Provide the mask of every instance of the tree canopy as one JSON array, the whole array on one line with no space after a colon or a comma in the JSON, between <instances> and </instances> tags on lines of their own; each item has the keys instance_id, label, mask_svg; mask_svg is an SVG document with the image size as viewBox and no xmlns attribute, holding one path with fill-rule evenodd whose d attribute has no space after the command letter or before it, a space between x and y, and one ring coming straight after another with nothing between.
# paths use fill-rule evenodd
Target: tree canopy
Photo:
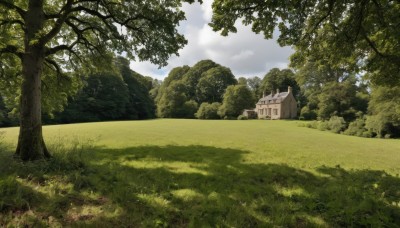
<instances>
[{"instance_id":1,"label":"tree canopy","mask_svg":"<svg viewBox=\"0 0 400 228\"><path fill-rule=\"evenodd\" d=\"M373 0L358 1L354 0L349 1L329 0L293 1L265 1L251 0L247 1L231 0L215 0L213 4L213 15L211 25L215 31L221 31L222 35L226 35L230 32L236 32L235 22L240 19L246 25L252 25L252 30L256 33L262 32L267 39L272 38L274 31L279 28L280 34L278 40L279 45L294 45L296 52L294 57L296 62L303 63L311 57L317 61L327 61L336 68L343 68L355 72L366 72L367 77L375 84L385 84L391 86L400 83L398 75L400 71L400 31L397 27L400 23L400 2L392 0L377 1Z\"/></svg>"},{"instance_id":2,"label":"tree canopy","mask_svg":"<svg viewBox=\"0 0 400 228\"><path fill-rule=\"evenodd\" d=\"M197 110L193 108L205 102L206 103L222 102L223 96L226 88L230 85L237 84L237 81L229 68L224 67L210 60L202 60L191 67L187 66L177 67L171 70L168 76L164 81L159 90L156 98L157 108L157 114L159 117L170 118L193 118Z\"/></svg>"}]
</instances>

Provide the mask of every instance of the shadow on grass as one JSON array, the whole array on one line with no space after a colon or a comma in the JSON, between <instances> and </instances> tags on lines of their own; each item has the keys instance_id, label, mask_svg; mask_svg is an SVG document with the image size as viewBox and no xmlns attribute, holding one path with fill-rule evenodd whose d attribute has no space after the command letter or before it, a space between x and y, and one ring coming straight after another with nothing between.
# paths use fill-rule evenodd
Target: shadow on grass
<instances>
[{"instance_id":1,"label":"shadow on grass","mask_svg":"<svg viewBox=\"0 0 400 228\"><path fill-rule=\"evenodd\" d=\"M242 157L249 152L232 149L198 146L167 146L163 147L146 146L133 148L117 149L94 148L76 157L57 159L49 165L41 165L32 172L28 168L16 170L19 166L15 165L7 171L3 168L1 177L7 179L18 176L18 180L13 182L25 190L28 195L20 196L28 203L20 207L2 207L5 216L0 221L0 225L21 222L15 212L25 211L27 218L24 224L61 225L125 226L164 227L201 227L205 226L254 227L278 226L293 227L328 227L347 226L396 227L400 222L400 179L381 171L361 170L345 170L339 167L320 167L315 174L282 164L246 164ZM11 194L4 196L18 198ZM30 217L28 212L33 213Z\"/></svg>"}]
</instances>

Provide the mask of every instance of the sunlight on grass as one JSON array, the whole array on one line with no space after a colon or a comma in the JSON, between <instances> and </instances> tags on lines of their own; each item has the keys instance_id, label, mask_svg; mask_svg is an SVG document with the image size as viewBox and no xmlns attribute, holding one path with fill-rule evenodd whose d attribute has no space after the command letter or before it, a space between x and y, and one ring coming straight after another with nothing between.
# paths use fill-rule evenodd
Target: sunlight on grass
<instances>
[{"instance_id":1,"label":"sunlight on grass","mask_svg":"<svg viewBox=\"0 0 400 228\"><path fill-rule=\"evenodd\" d=\"M289 187L284 187L276 185L275 184L274 188L276 192L286 197L298 196L307 197L311 197L309 193L306 192L303 188L297 187L287 188Z\"/></svg>"},{"instance_id":2,"label":"sunlight on grass","mask_svg":"<svg viewBox=\"0 0 400 228\"><path fill-rule=\"evenodd\" d=\"M174 209L171 205L170 201L167 200L162 197L155 194L137 194L137 197L142 200L146 203L155 208L165 209L170 210Z\"/></svg>"},{"instance_id":3,"label":"sunlight on grass","mask_svg":"<svg viewBox=\"0 0 400 228\"><path fill-rule=\"evenodd\" d=\"M179 173L194 173L204 175L209 175L208 171L201 170L208 167L204 164L191 163L185 162L180 162L174 161L176 162L167 161L169 162L157 161L147 160L143 160L141 161L131 161L127 162L127 161L121 163L121 165L132 167L139 169L152 169L165 168L169 170L170 172Z\"/></svg>"},{"instance_id":4,"label":"sunlight on grass","mask_svg":"<svg viewBox=\"0 0 400 228\"><path fill-rule=\"evenodd\" d=\"M43 127L47 143L54 157L48 161L23 163L12 158L13 146L4 147L6 143L12 146L17 140L18 128L1 129L5 132L0 142L0 227L162 227L365 227L395 227L400 221L400 179L396 174L400 173L400 140L364 139L297 127L296 121L208 121L186 120L152 120L61 125Z\"/></svg>"},{"instance_id":5,"label":"sunlight on grass","mask_svg":"<svg viewBox=\"0 0 400 228\"><path fill-rule=\"evenodd\" d=\"M204 199L204 195L192 189L178 189L180 190L175 190L170 193L172 193L174 197L178 198L184 201L199 201Z\"/></svg>"}]
</instances>

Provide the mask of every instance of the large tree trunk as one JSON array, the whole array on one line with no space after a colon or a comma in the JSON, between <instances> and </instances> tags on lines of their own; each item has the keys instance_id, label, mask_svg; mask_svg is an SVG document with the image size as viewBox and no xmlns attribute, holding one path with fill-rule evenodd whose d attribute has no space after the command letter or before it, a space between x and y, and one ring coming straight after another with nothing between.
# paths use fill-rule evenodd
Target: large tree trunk
<instances>
[{"instance_id":1,"label":"large tree trunk","mask_svg":"<svg viewBox=\"0 0 400 228\"><path fill-rule=\"evenodd\" d=\"M28 9L25 20L26 25L25 38L25 52L22 59L22 75L23 77L21 89L20 106L20 130L17 148L16 151L16 155L25 161L41 159L51 157L45 145L42 134L41 105L41 77L43 69L44 57L44 46L35 41L39 37L36 37L43 28L43 0L30 0Z\"/></svg>"}]
</instances>

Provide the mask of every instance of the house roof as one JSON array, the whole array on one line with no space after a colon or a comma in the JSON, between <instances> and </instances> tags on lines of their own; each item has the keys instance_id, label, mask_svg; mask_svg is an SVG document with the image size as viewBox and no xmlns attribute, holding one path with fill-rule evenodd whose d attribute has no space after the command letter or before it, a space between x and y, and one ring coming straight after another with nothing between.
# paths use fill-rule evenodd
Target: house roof
<instances>
[{"instance_id":1,"label":"house roof","mask_svg":"<svg viewBox=\"0 0 400 228\"><path fill-rule=\"evenodd\" d=\"M280 92L282 93L270 94L260 99L257 104L279 103L280 103L287 97L289 93L287 92Z\"/></svg>"}]
</instances>

